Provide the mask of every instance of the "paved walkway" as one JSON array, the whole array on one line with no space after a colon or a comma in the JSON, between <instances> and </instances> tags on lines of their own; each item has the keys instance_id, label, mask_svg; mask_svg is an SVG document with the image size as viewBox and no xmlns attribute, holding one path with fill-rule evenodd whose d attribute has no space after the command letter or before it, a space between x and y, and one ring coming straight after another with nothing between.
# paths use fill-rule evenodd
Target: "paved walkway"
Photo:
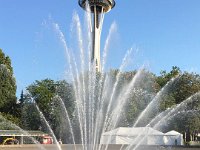
<instances>
[{"instance_id":1,"label":"paved walkway","mask_svg":"<svg viewBox=\"0 0 200 150\"><path fill-rule=\"evenodd\" d=\"M16 145L0 146L0 150L60 150L55 146L57 145L37 145L34 144L30 145ZM143 146L137 149L138 150L200 150L200 147L194 147L196 146L190 147L173 147L169 147L153 146ZM74 145L67 145L63 144L62 146L61 144L61 149L64 150L75 150L75 149ZM121 146L122 145L109 145L108 150L120 150ZM76 150L83 150L81 145L76 145ZM121 149L121 150L125 150L125 147ZM105 147L101 149L104 150L105 148Z\"/></svg>"}]
</instances>

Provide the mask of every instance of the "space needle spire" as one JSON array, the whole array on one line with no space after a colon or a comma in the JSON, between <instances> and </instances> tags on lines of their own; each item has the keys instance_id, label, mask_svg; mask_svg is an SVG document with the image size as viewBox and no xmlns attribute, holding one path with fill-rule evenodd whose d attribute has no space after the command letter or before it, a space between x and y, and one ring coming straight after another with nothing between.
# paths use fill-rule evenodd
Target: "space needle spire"
<instances>
[{"instance_id":1,"label":"space needle spire","mask_svg":"<svg viewBox=\"0 0 200 150\"><path fill-rule=\"evenodd\" d=\"M94 64L97 72L101 72L101 68L100 51L100 41L102 26L103 19L102 14L109 12L115 5L115 1L113 0L79 0L79 4L85 11L87 8L87 4L90 8L91 12L93 15L93 21L92 26L93 24L92 35L93 42L92 49L91 60Z\"/></svg>"}]
</instances>

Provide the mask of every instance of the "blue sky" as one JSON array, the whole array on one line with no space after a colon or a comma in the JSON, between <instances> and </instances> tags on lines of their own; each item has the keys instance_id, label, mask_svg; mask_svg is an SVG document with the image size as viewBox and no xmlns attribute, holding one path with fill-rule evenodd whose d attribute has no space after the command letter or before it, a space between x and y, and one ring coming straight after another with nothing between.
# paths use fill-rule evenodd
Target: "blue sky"
<instances>
[{"instance_id":1,"label":"blue sky","mask_svg":"<svg viewBox=\"0 0 200 150\"><path fill-rule=\"evenodd\" d=\"M200 54L200 1L198 0L116 0L116 7L105 16L102 35L102 48L103 46L111 24L115 21L118 28L117 32L112 40L111 46L109 50L107 68L118 68L127 50L133 46L138 48L138 52L134 58L135 61L128 68L132 69L145 63L149 65L149 70L157 74L162 70L170 70L172 66L178 66L184 71L192 71L200 73L200 64L199 60ZM70 29L72 20L72 16L75 10L80 16L82 22L83 20L83 11L77 4L78 0L4 0L0 0L0 47L5 53L11 57L18 88L18 95L23 88L37 80L51 78L56 80L63 79L66 75L67 62L64 56L64 51L53 31L43 24L48 21L50 15L54 22L58 23L66 38L68 44L72 44Z\"/></svg>"}]
</instances>

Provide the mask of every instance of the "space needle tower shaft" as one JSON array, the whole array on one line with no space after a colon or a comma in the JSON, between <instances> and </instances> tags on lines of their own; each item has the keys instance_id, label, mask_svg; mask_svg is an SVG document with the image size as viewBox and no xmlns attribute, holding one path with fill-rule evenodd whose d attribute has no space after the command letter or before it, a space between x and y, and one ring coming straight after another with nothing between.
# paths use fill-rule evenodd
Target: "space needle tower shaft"
<instances>
[{"instance_id":1,"label":"space needle tower shaft","mask_svg":"<svg viewBox=\"0 0 200 150\"><path fill-rule=\"evenodd\" d=\"M102 27L103 19L103 14L110 11L115 5L115 1L113 0L79 0L79 4L85 11L89 7L91 12L93 15L93 21L92 26L93 24L92 34L92 38L93 42L92 47L91 60L92 62L95 66L97 72L101 72L101 65L100 44L100 40Z\"/></svg>"}]
</instances>

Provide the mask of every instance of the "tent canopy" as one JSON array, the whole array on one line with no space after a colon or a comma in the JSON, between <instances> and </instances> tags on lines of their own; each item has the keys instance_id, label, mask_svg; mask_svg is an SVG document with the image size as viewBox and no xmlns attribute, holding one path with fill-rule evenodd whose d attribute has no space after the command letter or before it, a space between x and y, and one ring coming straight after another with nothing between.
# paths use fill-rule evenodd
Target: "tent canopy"
<instances>
[{"instance_id":1,"label":"tent canopy","mask_svg":"<svg viewBox=\"0 0 200 150\"><path fill-rule=\"evenodd\" d=\"M173 130L166 133L165 134L161 132L150 127L137 127L131 128L122 127L103 133L102 137L101 138L101 144L132 144L136 145L139 143L142 145L182 145L183 143L182 134L181 134L178 132Z\"/></svg>"},{"instance_id":2,"label":"tent canopy","mask_svg":"<svg viewBox=\"0 0 200 150\"><path fill-rule=\"evenodd\" d=\"M106 132L102 135L104 136L108 135L117 136L131 136L146 135L161 135L159 136L163 135L162 136L165 134L161 132L152 128L148 127L137 127L131 128L121 127L116 129L115 129L108 132Z\"/></svg>"},{"instance_id":3,"label":"tent canopy","mask_svg":"<svg viewBox=\"0 0 200 150\"><path fill-rule=\"evenodd\" d=\"M173 135L171 136L175 135L174 136L182 134L174 130L173 130L171 131L170 131L164 134L167 135Z\"/></svg>"}]
</instances>

